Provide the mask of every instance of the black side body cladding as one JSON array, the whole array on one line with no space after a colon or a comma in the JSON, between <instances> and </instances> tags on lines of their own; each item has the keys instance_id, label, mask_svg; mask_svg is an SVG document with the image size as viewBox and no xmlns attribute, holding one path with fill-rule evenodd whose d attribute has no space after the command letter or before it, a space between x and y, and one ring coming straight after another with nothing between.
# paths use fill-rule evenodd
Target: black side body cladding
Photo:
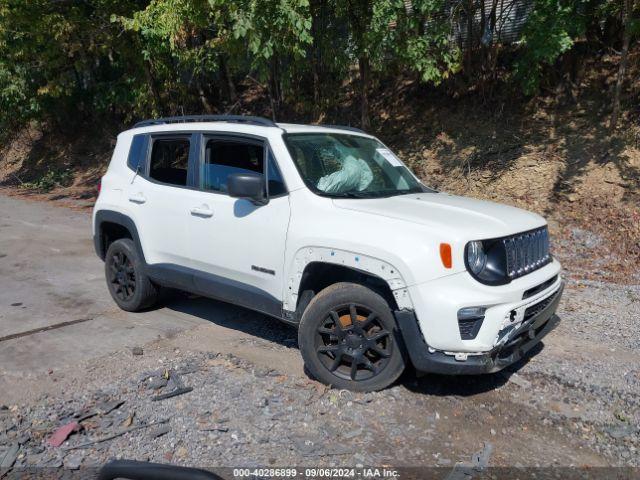
<instances>
[{"instance_id":1,"label":"black side body cladding","mask_svg":"<svg viewBox=\"0 0 640 480\"><path fill-rule=\"evenodd\" d=\"M282 303L273 296L262 290L245 284L212 274L172 264L154 264L145 266L147 274L156 282L161 285L178 289L241 306L260 312L284 321L290 322L283 318Z\"/></svg>"},{"instance_id":2,"label":"black side body cladding","mask_svg":"<svg viewBox=\"0 0 640 480\"><path fill-rule=\"evenodd\" d=\"M469 355L465 361L457 361L453 355L448 355L439 351L431 353L418 326L417 319L413 311L407 310L396 311L395 316L399 326L410 358L416 370L427 373L434 373L452 375L468 375L498 372L521 359L552 330L559 324L560 318L555 314L563 291L564 285L557 291L553 300L542 310L512 334L511 340L506 343L483 355Z\"/></svg>"}]
</instances>

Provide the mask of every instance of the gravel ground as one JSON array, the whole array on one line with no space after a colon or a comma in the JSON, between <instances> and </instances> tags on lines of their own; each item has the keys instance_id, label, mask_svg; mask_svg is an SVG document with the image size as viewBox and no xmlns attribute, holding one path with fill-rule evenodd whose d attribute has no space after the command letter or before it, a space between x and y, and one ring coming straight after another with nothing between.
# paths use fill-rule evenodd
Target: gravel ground
<instances>
[{"instance_id":1,"label":"gravel ground","mask_svg":"<svg viewBox=\"0 0 640 480\"><path fill-rule=\"evenodd\" d=\"M640 366L638 321L640 310L640 285L627 286L569 278L560 310L562 322L528 361L496 375L456 378L431 375L418 378L409 371L396 386L378 393L360 394L330 389L302 375L286 372L285 363L299 361L293 329L266 319L244 347L280 355L283 365L252 362L232 354L209 351L198 341L203 335L197 328L144 346L140 351L126 350L75 367L73 375L61 376L59 390L20 404L0 405L0 465L13 455L16 469L32 466L64 467L71 469L100 465L115 457L202 467L340 466L377 465L439 467L452 470L457 463L468 463L475 452L485 452L489 466L619 466L640 467ZM57 448L46 441L58 427L77 421L81 427ZM182 385L194 390L175 397L153 401L155 397Z\"/></svg>"}]
</instances>

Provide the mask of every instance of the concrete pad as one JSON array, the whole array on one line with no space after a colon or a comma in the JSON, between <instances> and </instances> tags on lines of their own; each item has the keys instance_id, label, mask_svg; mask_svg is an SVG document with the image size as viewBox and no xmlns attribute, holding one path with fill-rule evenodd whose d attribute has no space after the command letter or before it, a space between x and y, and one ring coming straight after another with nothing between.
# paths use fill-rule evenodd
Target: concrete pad
<instances>
[{"instance_id":1,"label":"concrete pad","mask_svg":"<svg viewBox=\"0 0 640 480\"><path fill-rule=\"evenodd\" d=\"M271 350L285 339L295 347L296 332L274 320L238 307L206 299L180 296L168 302L165 307L134 314L120 311L109 295L104 277L103 264L94 251L91 236L91 218L88 213L0 195L0 373L15 380L26 376L46 374L49 370L72 369L75 365L121 350L143 345L161 339L172 339L178 334L201 326L207 333L198 344L198 349L207 350L207 341L218 348L224 344L228 350L245 342L247 347L238 349L250 352L253 359L259 359L262 354L256 352Z\"/></svg>"}]
</instances>

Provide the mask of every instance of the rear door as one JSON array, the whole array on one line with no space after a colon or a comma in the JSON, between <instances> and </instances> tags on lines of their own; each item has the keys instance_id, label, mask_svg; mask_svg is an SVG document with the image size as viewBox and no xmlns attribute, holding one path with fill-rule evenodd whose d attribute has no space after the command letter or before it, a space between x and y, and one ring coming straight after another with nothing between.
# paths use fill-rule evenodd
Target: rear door
<instances>
[{"instance_id":1,"label":"rear door","mask_svg":"<svg viewBox=\"0 0 640 480\"><path fill-rule=\"evenodd\" d=\"M197 271L194 281L198 290L203 293L274 315L280 315L284 281L283 270L285 243L290 214L289 201L285 186L266 139L223 134L219 135L202 135L197 180L199 189L197 201L193 202L189 219L189 233L192 263ZM251 201L229 197L227 190L228 175L244 172L262 173L270 179L268 187L269 201L266 205L254 205Z\"/></svg>"},{"instance_id":2,"label":"rear door","mask_svg":"<svg viewBox=\"0 0 640 480\"><path fill-rule=\"evenodd\" d=\"M126 196L133 219L137 227L146 262L152 265L172 267L189 265L189 244L187 238L188 205L194 200L189 197L194 195L194 178L195 146L192 133L146 135L146 144L143 148L145 161L141 163L127 188Z\"/></svg>"}]
</instances>

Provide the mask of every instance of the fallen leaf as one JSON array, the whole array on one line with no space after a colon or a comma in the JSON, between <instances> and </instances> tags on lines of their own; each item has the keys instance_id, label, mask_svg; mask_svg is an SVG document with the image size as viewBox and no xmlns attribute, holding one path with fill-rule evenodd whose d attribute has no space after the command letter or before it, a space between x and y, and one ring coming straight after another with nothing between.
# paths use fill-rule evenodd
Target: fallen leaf
<instances>
[{"instance_id":1,"label":"fallen leaf","mask_svg":"<svg viewBox=\"0 0 640 480\"><path fill-rule=\"evenodd\" d=\"M132 425L135 414L135 412L133 412L126 418L122 424L122 426L126 427L130 427Z\"/></svg>"}]
</instances>

